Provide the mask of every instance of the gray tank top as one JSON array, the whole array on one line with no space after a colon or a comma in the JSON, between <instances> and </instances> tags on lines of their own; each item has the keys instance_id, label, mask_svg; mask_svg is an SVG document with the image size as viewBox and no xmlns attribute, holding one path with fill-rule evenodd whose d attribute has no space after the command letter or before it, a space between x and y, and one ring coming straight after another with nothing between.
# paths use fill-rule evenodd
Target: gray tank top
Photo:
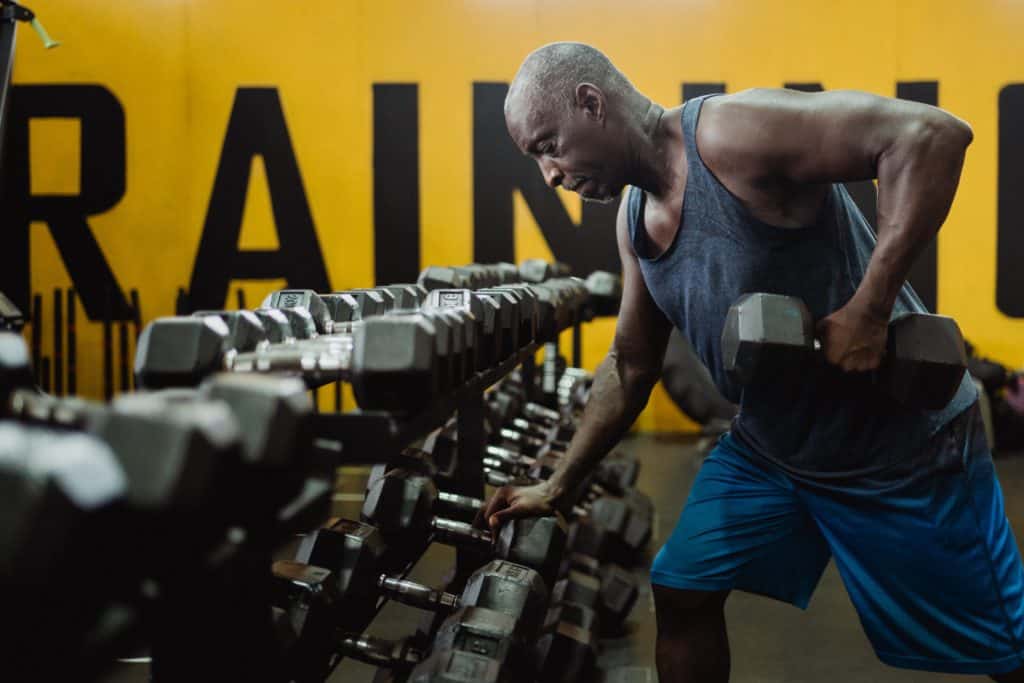
<instances>
[{"instance_id":1,"label":"gray tank top","mask_svg":"<svg viewBox=\"0 0 1024 683\"><path fill-rule=\"evenodd\" d=\"M752 386L742 390L723 370L720 340L727 308L744 292L768 292L798 297L806 303L815 321L844 306L861 282L875 244L875 234L841 183L832 185L813 225L795 229L775 227L756 218L705 166L696 148L696 128L704 96L687 101L683 109L682 120L688 168L681 222L673 243L660 255L648 236L643 221L645 193L638 188L630 188L627 201L630 236L648 289L660 309L688 338L725 397L741 406L732 426L732 435L751 451L801 475L817 477L850 476L880 469L912 455L938 430L976 401L976 390L966 374L956 395L943 410L929 412L907 410L886 399L866 374L847 374L825 364L795 381L776 386ZM927 311L908 283L903 286L892 314Z\"/></svg>"}]
</instances>

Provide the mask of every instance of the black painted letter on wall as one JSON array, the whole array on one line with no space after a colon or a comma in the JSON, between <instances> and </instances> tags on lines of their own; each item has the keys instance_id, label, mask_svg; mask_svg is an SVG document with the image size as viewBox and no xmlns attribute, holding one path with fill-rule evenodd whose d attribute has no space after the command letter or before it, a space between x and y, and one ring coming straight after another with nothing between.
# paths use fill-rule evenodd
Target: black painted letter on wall
<instances>
[{"instance_id":1,"label":"black painted letter on wall","mask_svg":"<svg viewBox=\"0 0 1024 683\"><path fill-rule=\"evenodd\" d=\"M216 309L224 306L231 279L264 279L285 278L290 288L308 288L323 292L330 291L327 273L277 90L273 88L238 88L226 133L189 288L189 302L192 309ZM279 250L238 250L238 245L250 175L252 156L263 156L279 244Z\"/></svg>"}]
</instances>

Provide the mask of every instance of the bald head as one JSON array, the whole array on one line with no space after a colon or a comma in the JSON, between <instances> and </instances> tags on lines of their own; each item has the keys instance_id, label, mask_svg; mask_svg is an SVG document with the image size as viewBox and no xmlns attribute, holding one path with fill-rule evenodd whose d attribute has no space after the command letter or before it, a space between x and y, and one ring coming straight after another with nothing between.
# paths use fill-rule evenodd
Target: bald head
<instances>
[{"instance_id":1,"label":"bald head","mask_svg":"<svg viewBox=\"0 0 1024 683\"><path fill-rule=\"evenodd\" d=\"M523 153L535 159L547 184L578 192L585 200L610 201L617 196L626 183L645 132L641 124L651 105L603 53L586 44L563 42L543 46L528 55L515 76L505 101L505 118L510 136Z\"/></svg>"},{"instance_id":2,"label":"bald head","mask_svg":"<svg viewBox=\"0 0 1024 683\"><path fill-rule=\"evenodd\" d=\"M608 97L622 97L634 91L632 84L601 51L583 43L567 42L558 42L543 46L533 51L524 60L510 86L505 104L506 117L513 108L532 110L554 106L571 108L576 101L577 86L585 82L599 87Z\"/></svg>"}]
</instances>

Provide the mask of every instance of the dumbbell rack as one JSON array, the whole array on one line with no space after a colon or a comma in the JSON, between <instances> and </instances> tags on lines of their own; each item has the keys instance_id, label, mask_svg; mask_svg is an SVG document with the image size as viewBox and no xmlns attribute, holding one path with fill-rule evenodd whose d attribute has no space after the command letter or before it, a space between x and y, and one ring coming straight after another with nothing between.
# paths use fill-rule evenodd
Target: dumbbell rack
<instances>
[{"instance_id":1,"label":"dumbbell rack","mask_svg":"<svg viewBox=\"0 0 1024 683\"><path fill-rule=\"evenodd\" d=\"M303 479L287 490L289 496L258 508L257 522L223 529L230 532L213 547L211 558L188 558L193 564L170 563L173 584L153 583L153 592L145 593L147 628L124 633L123 644L143 645L138 635L156 625L148 642L160 667L153 669L154 680L178 680L205 676L216 670L230 677L243 670L264 681L276 661L273 649L264 646L269 625L260 614L263 598L248 603L246 596L260 596L266 589L261 568L295 536L320 527L330 515L338 466L405 463L405 450L437 432L457 439L458 447L444 477L444 492L472 498L484 498L485 477L483 456L490 443L487 391L516 371L522 377L513 381L530 399L541 403L558 400L558 395L539 386L550 372L556 377L565 361L558 359L560 335L573 328L572 359L578 366L582 348L582 323L593 318L592 309L563 299L556 306L567 306L544 326L536 340L489 367L461 377L459 383L440 393L431 393L428 404L412 409L298 413L279 433L305 434L307 441L295 440L291 459ZM55 430L88 431L88 410L107 411L108 406L69 403L67 411L59 398L35 393L26 365L25 375L11 385L25 389L27 403L18 410L12 400L9 413L24 423ZM460 592L467 578L483 563L479 554L459 548L449 591ZM423 536L388 573L405 579L435 539L434 533ZM204 391L187 385L171 390L175 401L213 401ZM240 487L216 488L218 496L233 496L251 483L243 466L223 465L239 476ZM341 380L337 377L304 376L307 390ZM381 597L362 628L368 628L388 599ZM290 396L302 396L302 384L294 379L278 378L293 383ZM151 444L146 440L132 452L149 458ZM234 615L230 606L246 600L246 609ZM214 650L224 662L213 665L208 661ZM342 661L343 655L334 655L329 665L332 670ZM536 362L536 351L545 350L543 367ZM237 523L234 517L217 518L219 523ZM268 458L271 467L284 466Z\"/></svg>"}]
</instances>

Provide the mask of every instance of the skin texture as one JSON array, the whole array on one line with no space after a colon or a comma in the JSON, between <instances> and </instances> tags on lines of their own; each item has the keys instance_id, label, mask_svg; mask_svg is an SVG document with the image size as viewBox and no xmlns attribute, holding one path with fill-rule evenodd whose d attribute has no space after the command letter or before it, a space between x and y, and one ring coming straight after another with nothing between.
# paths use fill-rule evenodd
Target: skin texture
<instances>
[{"instance_id":1,"label":"skin texture","mask_svg":"<svg viewBox=\"0 0 1024 683\"><path fill-rule=\"evenodd\" d=\"M966 123L935 107L857 92L806 93L777 89L756 89L710 99L704 103L696 140L706 166L758 219L783 228L812 224L831 183L878 178L878 242L863 281L849 303L818 323L818 331L826 361L852 373L878 367L885 347L889 314L915 257L935 235L949 211L972 132ZM646 191L645 224L652 243L665 250L679 228L687 163L679 108L666 110L632 88L616 83L580 82L568 93L542 93L513 81L505 111L508 131L522 152L534 158L548 185L577 191L586 200L608 201L629 184ZM623 201L616 224L624 291L612 349L596 371L592 396L565 457L549 481L531 486L501 488L486 505L485 518L496 529L505 519L567 510L586 475L626 432L645 405L661 370L670 324L650 296L631 245ZM659 629L658 668L662 681L711 683L728 680L729 654L722 609L727 595L654 587ZM534 77L525 64L516 80ZM996 680L1024 680L1019 672ZM554 106L562 97L569 106Z\"/></svg>"}]
</instances>

